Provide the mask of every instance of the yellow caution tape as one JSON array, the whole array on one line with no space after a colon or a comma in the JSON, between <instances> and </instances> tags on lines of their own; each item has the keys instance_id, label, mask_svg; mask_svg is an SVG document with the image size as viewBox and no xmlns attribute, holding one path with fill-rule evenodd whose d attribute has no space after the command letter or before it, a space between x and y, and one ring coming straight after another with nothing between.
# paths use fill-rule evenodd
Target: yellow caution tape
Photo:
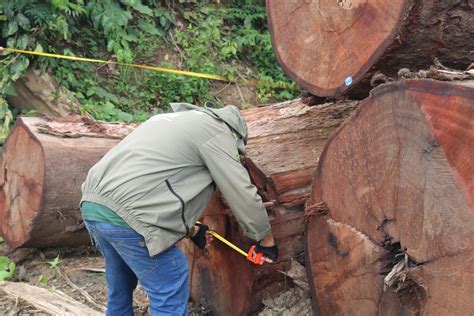
<instances>
[{"instance_id":1,"label":"yellow caution tape","mask_svg":"<svg viewBox=\"0 0 474 316\"><path fill-rule=\"evenodd\" d=\"M110 64L133 67L138 68L146 69L155 71L164 72L189 76L209 79L222 81L226 81L230 82L231 80L222 76L216 75L193 72L167 68L136 64L110 61L95 59L80 57L40 52L35 51L23 50L8 48L2 48L1 50L18 53L25 54L35 55L39 56L70 60L88 62L95 63Z\"/></svg>"},{"instance_id":2,"label":"yellow caution tape","mask_svg":"<svg viewBox=\"0 0 474 316\"><path fill-rule=\"evenodd\" d=\"M209 231L212 236L216 238L228 246L241 254L246 257L247 257L247 253L226 239L215 232L210 230ZM198 221L197 223L200 224L202 224Z\"/></svg>"}]
</instances>

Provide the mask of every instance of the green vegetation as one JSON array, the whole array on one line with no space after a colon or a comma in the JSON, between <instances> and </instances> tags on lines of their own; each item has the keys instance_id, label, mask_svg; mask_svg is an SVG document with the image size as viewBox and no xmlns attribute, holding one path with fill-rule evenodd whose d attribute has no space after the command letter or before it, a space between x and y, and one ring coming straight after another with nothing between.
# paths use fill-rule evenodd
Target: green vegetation
<instances>
[{"instance_id":1,"label":"green vegetation","mask_svg":"<svg viewBox=\"0 0 474 316\"><path fill-rule=\"evenodd\" d=\"M296 85L285 76L276 61L271 44L263 1L253 0L228 1L225 6L216 1L182 0L178 1L140 0L22 0L10 1L0 0L1 44L5 47L79 56L130 63L139 63L225 76L242 84L256 84L258 101L263 102L295 98L300 92ZM206 101L213 101L218 104L211 93L214 82L208 80L118 66L96 64L9 53L5 52L0 61L0 122L3 126L0 143L15 114L8 109L4 96L14 93L12 83L23 75L28 67L32 65L44 71L50 71L59 83L69 89L81 104L81 111L89 113L98 119L110 121L143 121L151 115L167 111L170 102L181 101L202 104Z\"/></svg>"},{"instance_id":2,"label":"green vegetation","mask_svg":"<svg viewBox=\"0 0 474 316\"><path fill-rule=\"evenodd\" d=\"M49 264L51 269L56 270L59 268L59 265L61 261L59 258L59 255L57 255L53 260L49 261L48 260L48 264Z\"/></svg>"},{"instance_id":3,"label":"green vegetation","mask_svg":"<svg viewBox=\"0 0 474 316\"><path fill-rule=\"evenodd\" d=\"M41 286L45 287L49 281L49 278L48 277L44 275L40 275L37 282L37 285L41 285Z\"/></svg>"},{"instance_id":4,"label":"green vegetation","mask_svg":"<svg viewBox=\"0 0 474 316\"><path fill-rule=\"evenodd\" d=\"M0 281L3 281L11 279L14 275L16 269L16 265L14 262L10 261L8 257L4 256L0 256Z\"/></svg>"}]
</instances>

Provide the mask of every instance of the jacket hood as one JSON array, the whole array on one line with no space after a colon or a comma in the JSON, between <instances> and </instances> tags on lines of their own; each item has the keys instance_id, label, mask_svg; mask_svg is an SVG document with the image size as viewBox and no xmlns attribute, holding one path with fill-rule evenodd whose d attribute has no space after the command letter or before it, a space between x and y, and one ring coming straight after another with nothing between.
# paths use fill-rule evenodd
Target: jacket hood
<instances>
[{"instance_id":1,"label":"jacket hood","mask_svg":"<svg viewBox=\"0 0 474 316\"><path fill-rule=\"evenodd\" d=\"M207 101L204 108L194 105L187 103L171 103L170 105L174 112L177 112L195 110L200 111L212 116L215 118L224 122L238 135L237 144L238 149L241 154L245 154L245 146L247 142L248 138L248 130L247 125L239 110L236 106L230 105L226 106L222 108L213 108L206 106L209 104Z\"/></svg>"}]
</instances>

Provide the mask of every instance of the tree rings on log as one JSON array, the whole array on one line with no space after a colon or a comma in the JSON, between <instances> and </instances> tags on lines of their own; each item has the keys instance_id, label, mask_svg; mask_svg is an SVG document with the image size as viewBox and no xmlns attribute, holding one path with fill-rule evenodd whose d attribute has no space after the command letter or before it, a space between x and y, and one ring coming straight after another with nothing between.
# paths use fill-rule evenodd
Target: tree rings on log
<instances>
[{"instance_id":1,"label":"tree rings on log","mask_svg":"<svg viewBox=\"0 0 474 316\"><path fill-rule=\"evenodd\" d=\"M10 247L39 247L83 245L89 243L89 238L83 227L79 209L81 194L80 187L90 167L98 161L103 154L119 141L115 138L121 138L131 130L130 128L116 133L110 131L118 128L111 124L104 124L104 131L92 131L98 127L83 122L81 118L68 118L49 121L39 118L19 117L5 142L3 151L2 176L0 180L0 225L2 235ZM105 136L106 126L109 126L108 137Z\"/></svg>"},{"instance_id":2,"label":"tree rings on log","mask_svg":"<svg viewBox=\"0 0 474 316\"><path fill-rule=\"evenodd\" d=\"M469 315L474 309L472 296L474 286L474 88L460 84L417 80L380 86L374 90L371 97L362 102L355 114L340 127L327 143L322 153L314 180L312 193L307 205L324 204L327 210L324 214L308 214L306 248L308 273L310 280L315 311L323 315L398 315L405 314L428 315Z\"/></svg>"},{"instance_id":3,"label":"tree rings on log","mask_svg":"<svg viewBox=\"0 0 474 316\"><path fill-rule=\"evenodd\" d=\"M433 57L438 58L444 65L463 70L474 61L474 9L472 2L453 0L423 0L419 1L405 0L382 1L378 0L301 0L289 1L267 0L267 11L274 50L279 61L286 73L303 87L313 94L323 97L329 97L347 94L353 97L363 98L367 96L370 89L370 79L376 72L381 72L390 77L395 77L401 68L416 70L425 69L433 64Z\"/></svg>"}]
</instances>

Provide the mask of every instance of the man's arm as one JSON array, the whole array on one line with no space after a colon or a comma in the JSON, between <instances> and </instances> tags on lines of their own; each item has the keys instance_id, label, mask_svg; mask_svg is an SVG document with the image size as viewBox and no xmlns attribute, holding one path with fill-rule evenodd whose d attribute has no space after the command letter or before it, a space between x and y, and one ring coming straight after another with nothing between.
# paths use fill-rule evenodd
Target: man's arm
<instances>
[{"instance_id":1,"label":"man's arm","mask_svg":"<svg viewBox=\"0 0 474 316\"><path fill-rule=\"evenodd\" d=\"M239 224L243 229L246 236L257 241L261 241L261 245L266 246L274 246L274 240L272 235L267 213L255 186L251 183L249 175L247 171L241 164L239 160L237 147L232 135L228 134L219 134L201 146L200 151L201 156L213 179L229 205Z\"/></svg>"}]
</instances>

